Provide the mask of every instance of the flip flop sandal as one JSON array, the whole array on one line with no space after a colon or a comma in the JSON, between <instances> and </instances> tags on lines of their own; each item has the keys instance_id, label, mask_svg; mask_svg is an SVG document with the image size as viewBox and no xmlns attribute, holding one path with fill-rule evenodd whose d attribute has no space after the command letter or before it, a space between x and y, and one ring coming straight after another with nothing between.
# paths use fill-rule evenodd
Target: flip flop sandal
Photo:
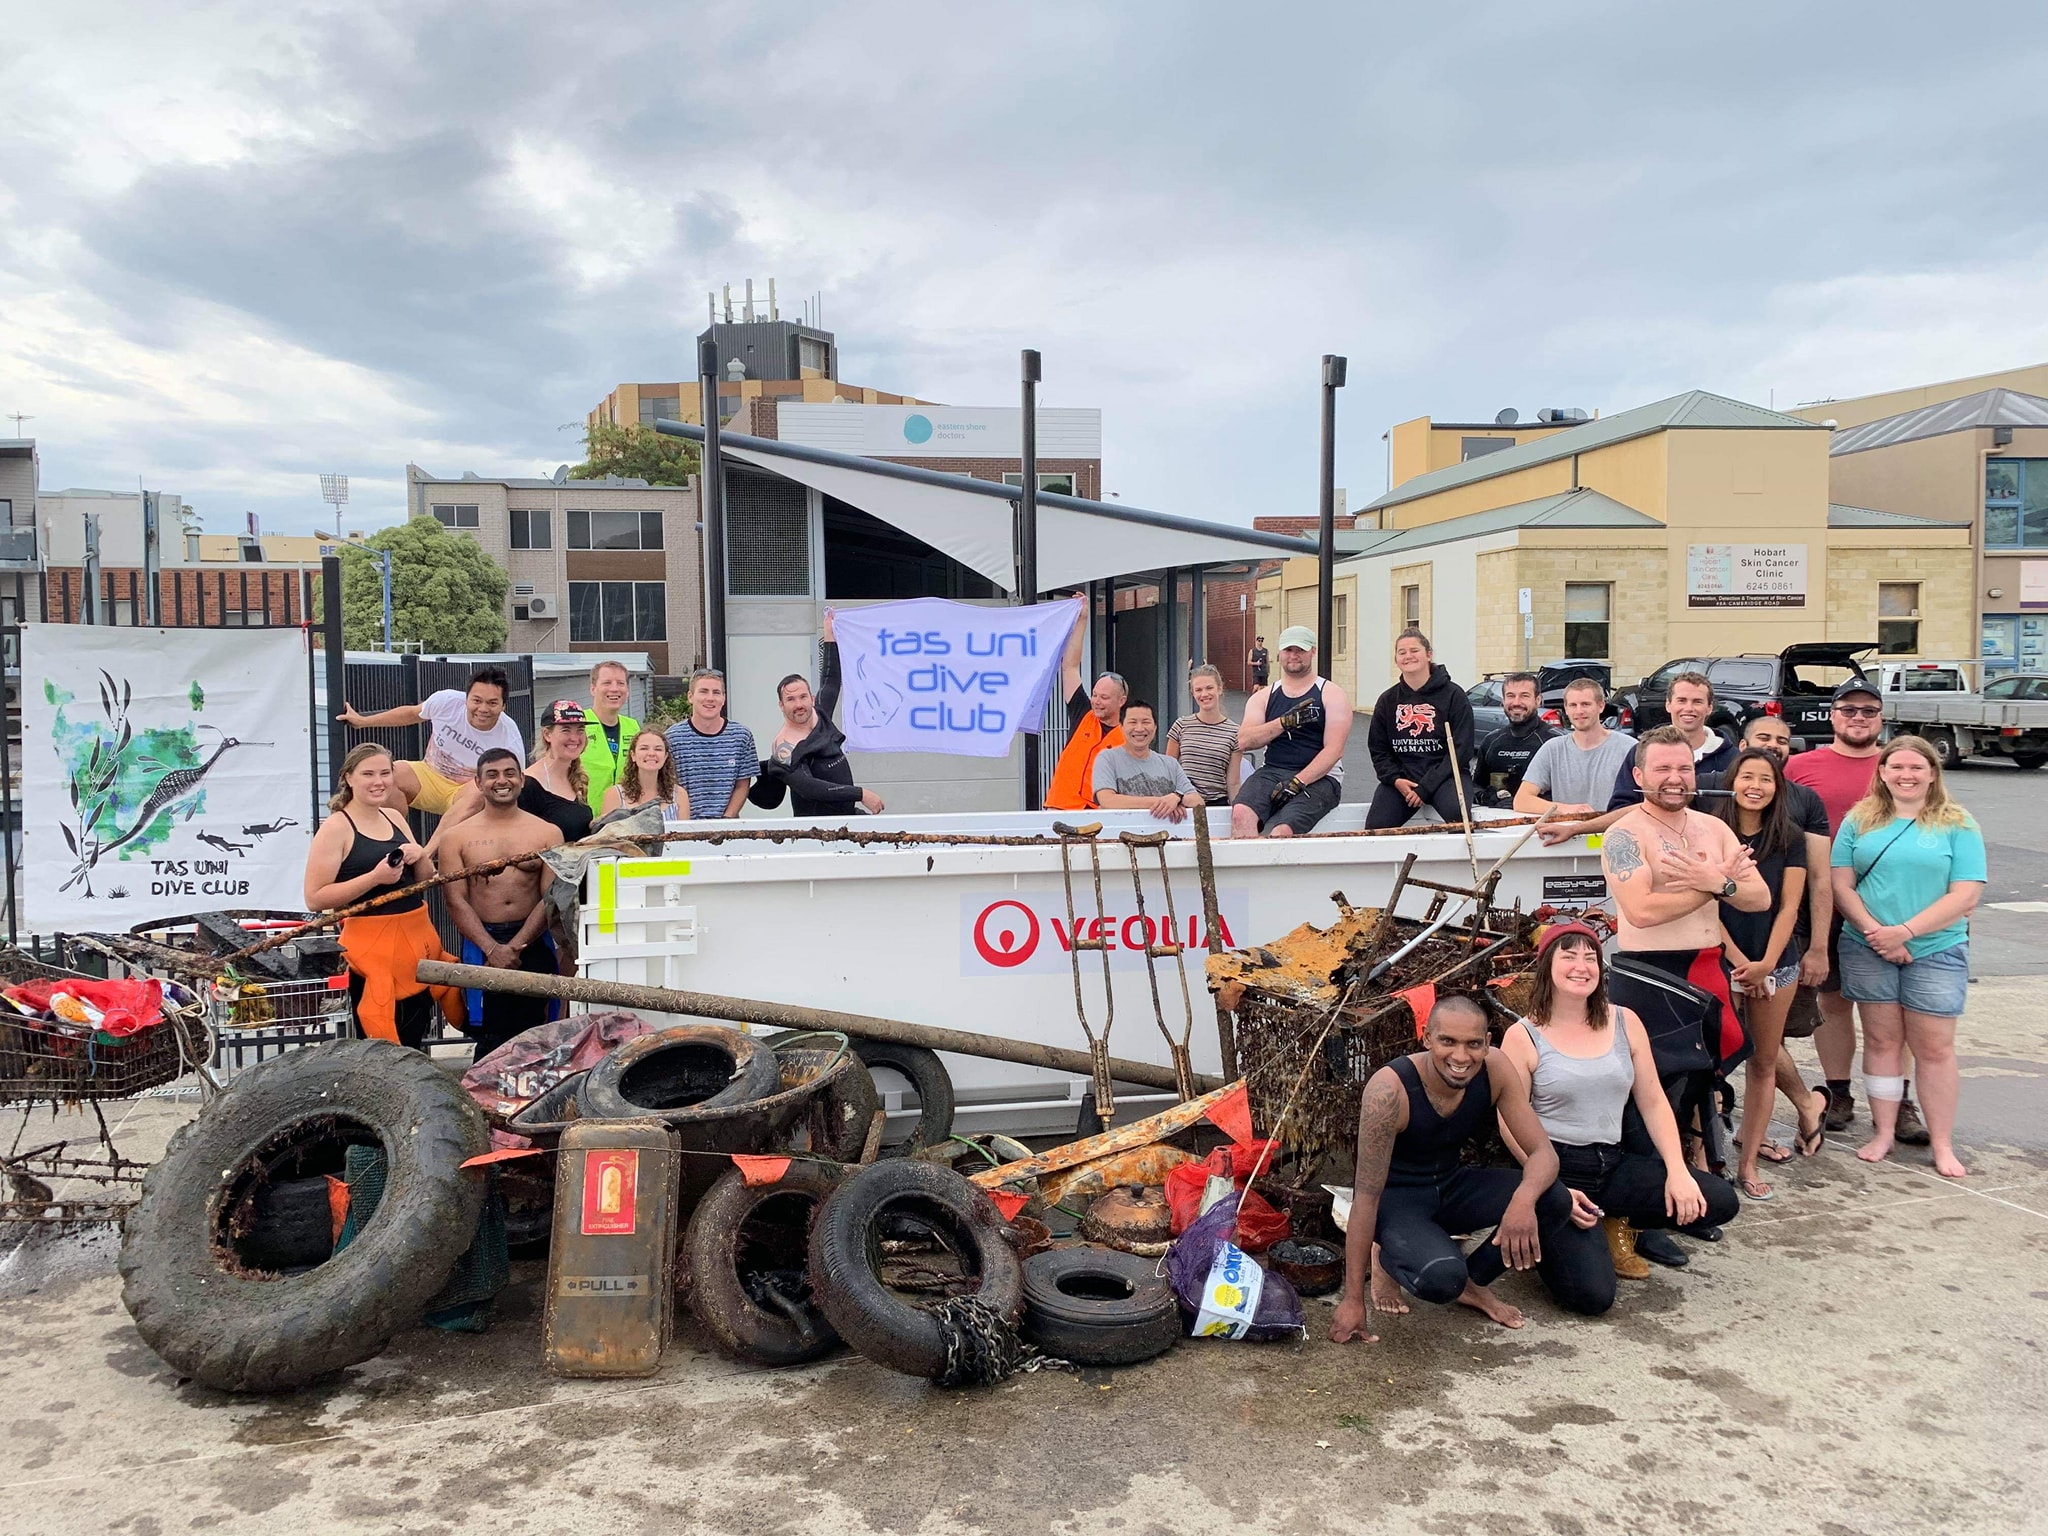
<instances>
[{"instance_id":1,"label":"flip flop sandal","mask_svg":"<svg viewBox=\"0 0 2048 1536\"><path fill-rule=\"evenodd\" d=\"M1761 1144L1758 1154L1761 1160L1773 1164L1781 1164L1790 1161L1794 1154L1783 1145L1767 1139Z\"/></svg>"},{"instance_id":2,"label":"flip flop sandal","mask_svg":"<svg viewBox=\"0 0 2048 1536\"><path fill-rule=\"evenodd\" d=\"M1816 1157L1825 1145L1827 1133L1825 1117L1827 1109L1833 1100L1825 1088L1813 1088L1811 1092L1822 1097L1824 1101L1814 1130L1810 1133L1801 1132L1796 1135L1795 1140L1799 1155L1806 1158Z\"/></svg>"},{"instance_id":3,"label":"flip flop sandal","mask_svg":"<svg viewBox=\"0 0 2048 1536\"><path fill-rule=\"evenodd\" d=\"M1755 1203L1764 1203L1774 1198L1774 1191L1772 1187L1754 1179L1743 1179L1738 1181L1737 1186L1744 1198Z\"/></svg>"}]
</instances>

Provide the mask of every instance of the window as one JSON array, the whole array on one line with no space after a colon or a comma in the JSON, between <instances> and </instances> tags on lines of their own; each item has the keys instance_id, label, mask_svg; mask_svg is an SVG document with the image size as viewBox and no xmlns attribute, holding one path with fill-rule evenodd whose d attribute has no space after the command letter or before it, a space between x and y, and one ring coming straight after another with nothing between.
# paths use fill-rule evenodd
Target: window
<instances>
[{"instance_id":1,"label":"window","mask_svg":"<svg viewBox=\"0 0 2048 1536\"><path fill-rule=\"evenodd\" d=\"M1907 582L1880 582L1878 588L1878 643L1880 655L1914 655L1919 651L1919 616L1920 584Z\"/></svg>"},{"instance_id":2,"label":"window","mask_svg":"<svg viewBox=\"0 0 2048 1536\"><path fill-rule=\"evenodd\" d=\"M1492 707L1499 705L1502 688L1501 682L1493 680L1484 680L1468 691L1468 703L1475 706Z\"/></svg>"},{"instance_id":3,"label":"window","mask_svg":"<svg viewBox=\"0 0 2048 1536\"><path fill-rule=\"evenodd\" d=\"M509 512L509 544L512 549L551 549L551 512L547 509L515 509Z\"/></svg>"},{"instance_id":4,"label":"window","mask_svg":"<svg viewBox=\"0 0 2048 1536\"><path fill-rule=\"evenodd\" d=\"M449 504L432 506L432 513L444 526L459 529L474 529L480 526L479 506L472 504Z\"/></svg>"},{"instance_id":5,"label":"window","mask_svg":"<svg viewBox=\"0 0 2048 1536\"><path fill-rule=\"evenodd\" d=\"M1986 459L1984 544L1988 548L2048 549L2048 459L1992 459Z\"/></svg>"},{"instance_id":6,"label":"window","mask_svg":"<svg viewBox=\"0 0 2048 1536\"><path fill-rule=\"evenodd\" d=\"M573 581L569 584L570 640L576 642L666 641L666 611L665 582L581 582Z\"/></svg>"},{"instance_id":7,"label":"window","mask_svg":"<svg viewBox=\"0 0 2048 1536\"><path fill-rule=\"evenodd\" d=\"M1706 669L1711 686L1719 693L1730 690L1766 694L1777 691L1778 661L1762 658L1734 658L1713 661ZM1794 691L1796 685L1793 677L1788 677L1786 692Z\"/></svg>"},{"instance_id":8,"label":"window","mask_svg":"<svg viewBox=\"0 0 2048 1536\"><path fill-rule=\"evenodd\" d=\"M811 595L808 493L804 486L786 480L728 470L727 483L727 518L728 592L734 596L771 597Z\"/></svg>"},{"instance_id":9,"label":"window","mask_svg":"<svg viewBox=\"0 0 2048 1536\"><path fill-rule=\"evenodd\" d=\"M1334 651L1338 654L1346 654L1350 651L1349 604L1348 595L1335 595L1333 599Z\"/></svg>"},{"instance_id":10,"label":"window","mask_svg":"<svg viewBox=\"0 0 2048 1536\"><path fill-rule=\"evenodd\" d=\"M997 597L998 589L980 574L920 540L830 495L823 497L821 519L825 592L828 600L863 599L883 600L933 596L959 600Z\"/></svg>"},{"instance_id":11,"label":"window","mask_svg":"<svg viewBox=\"0 0 2048 1536\"><path fill-rule=\"evenodd\" d=\"M830 376L829 346L823 339L805 336L798 336L798 358L800 370L809 370Z\"/></svg>"},{"instance_id":12,"label":"window","mask_svg":"<svg viewBox=\"0 0 2048 1536\"><path fill-rule=\"evenodd\" d=\"M1076 485L1076 477L1071 473L1050 473L1042 472L1037 476L1039 492L1075 496L1079 494ZM1002 476L1003 484L1021 487L1023 481L1022 472L1005 472Z\"/></svg>"},{"instance_id":13,"label":"window","mask_svg":"<svg viewBox=\"0 0 2048 1536\"><path fill-rule=\"evenodd\" d=\"M638 400L639 422L645 426L650 426L658 419L680 420L680 396L655 396L641 395Z\"/></svg>"},{"instance_id":14,"label":"window","mask_svg":"<svg viewBox=\"0 0 2048 1536\"><path fill-rule=\"evenodd\" d=\"M611 550L659 550L664 547L660 512L616 509L584 510L572 509L565 512L568 549Z\"/></svg>"},{"instance_id":15,"label":"window","mask_svg":"<svg viewBox=\"0 0 2048 1536\"><path fill-rule=\"evenodd\" d=\"M514 603L512 610L512 616L515 621L529 621L531 617L529 605L524 603Z\"/></svg>"},{"instance_id":16,"label":"window","mask_svg":"<svg viewBox=\"0 0 2048 1536\"><path fill-rule=\"evenodd\" d=\"M1565 655L1570 658L1607 659L1610 655L1611 584L1606 583L1565 583Z\"/></svg>"},{"instance_id":17,"label":"window","mask_svg":"<svg viewBox=\"0 0 2048 1536\"><path fill-rule=\"evenodd\" d=\"M1401 609L1403 626L1412 628L1420 626L1421 619L1420 584L1411 584L1401 587Z\"/></svg>"},{"instance_id":18,"label":"window","mask_svg":"<svg viewBox=\"0 0 2048 1536\"><path fill-rule=\"evenodd\" d=\"M1682 672L1693 671L1704 671L1705 663L1702 659L1688 658L1669 662L1645 680L1644 687L1651 690L1660 691L1667 690L1672 680Z\"/></svg>"},{"instance_id":19,"label":"window","mask_svg":"<svg viewBox=\"0 0 2048 1536\"><path fill-rule=\"evenodd\" d=\"M1461 438L1461 461L1467 461L1516 446L1515 438L1509 437L1468 437Z\"/></svg>"}]
</instances>

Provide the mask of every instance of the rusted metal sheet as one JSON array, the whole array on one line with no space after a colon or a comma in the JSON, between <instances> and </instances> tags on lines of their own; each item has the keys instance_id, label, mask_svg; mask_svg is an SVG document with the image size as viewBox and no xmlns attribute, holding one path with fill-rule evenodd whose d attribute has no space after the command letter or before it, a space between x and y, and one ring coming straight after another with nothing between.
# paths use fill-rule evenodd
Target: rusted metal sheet
<instances>
[{"instance_id":1,"label":"rusted metal sheet","mask_svg":"<svg viewBox=\"0 0 2048 1536\"><path fill-rule=\"evenodd\" d=\"M1156 1143L1203 1120L1210 1107L1227 1097L1238 1085L1232 1083L1148 1118L1095 1136L1057 1147L1033 1157L985 1170L970 1177L972 1182L986 1189L999 1188L1012 1182L1035 1178Z\"/></svg>"},{"instance_id":2,"label":"rusted metal sheet","mask_svg":"<svg viewBox=\"0 0 2048 1536\"><path fill-rule=\"evenodd\" d=\"M635 1377L655 1374L673 1330L679 1146L676 1133L654 1120L576 1122L565 1129L558 1161L554 1229L549 1262L544 1334L544 1362L554 1374L571 1377Z\"/></svg>"},{"instance_id":3,"label":"rusted metal sheet","mask_svg":"<svg viewBox=\"0 0 2048 1536\"><path fill-rule=\"evenodd\" d=\"M1338 973L1367 949L1381 920L1381 908L1351 907L1335 892L1340 908L1339 918L1325 929L1304 923L1274 942L1209 956L1206 965L1209 987L1233 1009L1240 1005L1245 988L1328 1009L1341 995Z\"/></svg>"},{"instance_id":4,"label":"rusted metal sheet","mask_svg":"<svg viewBox=\"0 0 2048 1536\"><path fill-rule=\"evenodd\" d=\"M1055 1205L1091 1200L1115 1188L1127 1186L1159 1187L1174 1166L1193 1160L1190 1154L1170 1145L1158 1143L1107 1157L1040 1179L1040 1189L1048 1202Z\"/></svg>"}]
</instances>

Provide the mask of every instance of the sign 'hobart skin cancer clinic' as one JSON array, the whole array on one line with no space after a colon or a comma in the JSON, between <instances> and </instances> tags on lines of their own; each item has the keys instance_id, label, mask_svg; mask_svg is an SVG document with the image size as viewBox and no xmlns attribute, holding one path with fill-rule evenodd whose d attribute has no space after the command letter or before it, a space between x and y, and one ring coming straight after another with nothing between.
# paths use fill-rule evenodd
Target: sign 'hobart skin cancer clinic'
<instances>
[{"instance_id":1,"label":"sign 'hobart skin cancer clinic'","mask_svg":"<svg viewBox=\"0 0 2048 1536\"><path fill-rule=\"evenodd\" d=\"M1688 546L1687 571L1687 603L1689 608L1796 608L1806 606L1807 580L1807 546L1803 544L1773 545L1697 544Z\"/></svg>"}]
</instances>

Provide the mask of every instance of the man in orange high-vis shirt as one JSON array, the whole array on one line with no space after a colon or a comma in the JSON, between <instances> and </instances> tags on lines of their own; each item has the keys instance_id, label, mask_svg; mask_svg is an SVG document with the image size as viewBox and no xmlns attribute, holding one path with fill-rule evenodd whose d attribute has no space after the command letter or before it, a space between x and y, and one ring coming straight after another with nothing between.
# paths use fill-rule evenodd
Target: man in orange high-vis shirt
<instances>
[{"instance_id":1,"label":"man in orange high-vis shirt","mask_svg":"<svg viewBox=\"0 0 2048 1536\"><path fill-rule=\"evenodd\" d=\"M1094 809L1093 768L1096 756L1106 748L1121 746L1125 742L1119 719L1129 691L1124 679L1114 672L1103 672L1091 690L1083 691L1080 667L1088 617L1084 606L1069 637L1062 660L1060 681L1069 716L1069 740L1059 759L1044 804L1050 810Z\"/></svg>"}]
</instances>

